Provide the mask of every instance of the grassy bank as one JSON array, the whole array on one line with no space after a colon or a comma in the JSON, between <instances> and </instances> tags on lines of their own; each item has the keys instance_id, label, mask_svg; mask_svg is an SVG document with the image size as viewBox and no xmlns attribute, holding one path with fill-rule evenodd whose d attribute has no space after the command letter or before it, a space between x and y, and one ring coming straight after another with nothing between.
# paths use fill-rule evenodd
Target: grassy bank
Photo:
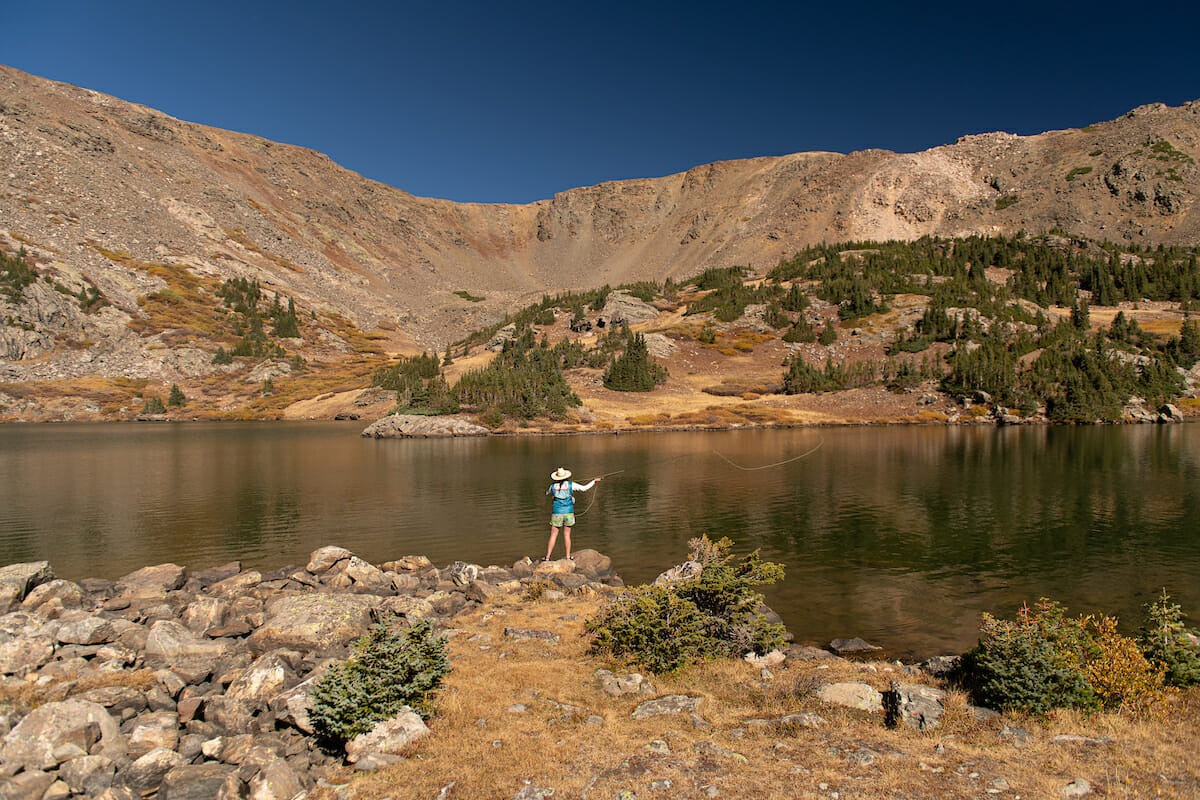
<instances>
[{"instance_id":1,"label":"grassy bank","mask_svg":"<svg viewBox=\"0 0 1200 800\"><path fill-rule=\"evenodd\" d=\"M1169 693L1137 712L1088 715L1064 712L1043 720L1007 715L982 723L970 713L964 695L951 693L941 727L927 733L884 727L882 715L825 705L815 695L820 684L859 680L883 691L893 680L934 683L932 679L907 674L899 664L825 660L787 663L767 674L741 661L710 662L670 677L651 677L656 695L683 694L701 698L698 721L685 714L634 720L630 714L645 697L611 697L603 692L594 671L621 668L588 655L584 623L600 606L597 597L535 602L509 594L457 619L450 647L453 669L438 699L432 735L415 744L405 762L366 776L346 771L315 794L315 798L469 798L509 800L528 786L553 789L555 798L836 798L1053 798L1072 781L1087 780L1096 798L1200 797L1200 766L1194 757L1200 736L1200 692ZM511 640L504 628L546 629L560 635L559 643ZM772 720L807 711L824 720L813 727L780 725Z\"/></svg>"}]
</instances>

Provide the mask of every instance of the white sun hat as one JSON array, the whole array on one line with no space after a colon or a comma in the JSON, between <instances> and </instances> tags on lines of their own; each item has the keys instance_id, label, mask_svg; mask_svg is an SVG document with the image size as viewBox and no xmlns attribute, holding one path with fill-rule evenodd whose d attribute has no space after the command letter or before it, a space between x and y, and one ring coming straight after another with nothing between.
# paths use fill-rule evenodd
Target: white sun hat
<instances>
[{"instance_id":1,"label":"white sun hat","mask_svg":"<svg viewBox=\"0 0 1200 800\"><path fill-rule=\"evenodd\" d=\"M572 472L564 468L560 467L555 471L551 475L552 480L559 481L566 480L572 476Z\"/></svg>"}]
</instances>

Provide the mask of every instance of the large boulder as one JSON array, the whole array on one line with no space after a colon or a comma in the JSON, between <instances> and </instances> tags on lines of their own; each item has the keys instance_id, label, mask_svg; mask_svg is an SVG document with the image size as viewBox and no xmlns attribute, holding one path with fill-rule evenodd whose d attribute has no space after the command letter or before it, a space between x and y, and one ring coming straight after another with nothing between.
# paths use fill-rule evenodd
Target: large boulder
<instances>
[{"instance_id":1,"label":"large boulder","mask_svg":"<svg viewBox=\"0 0 1200 800\"><path fill-rule=\"evenodd\" d=\"M154 623L147 638L144 651L145 662L150 668L166 667L189 683L200 683L208 678L232 651L232 645L226 640L202 640L181 624L172 620L161 620Z\"/></svg>"},{"instance_id":2,"label":"large boulder","mask_svg":"<svg viewBox=\"0 0 1200 800\"><path fill-rule=\"evenodd\" d=\"M367 756L380 755L397 755L402 753L404 747L428 734L430 730L420 716L405 706L398 714L375 725L369 732L356 736L346 744L347 761L355 763Z\"/></svg>"},{"instance_id":3,"label":"large boulder","mask_svg":"<svg viewBox=\"0 0 1200 800\"><path fill-rule=\"evenodd\" d=\"M373 611L380 603L380 598L372 595L306 594L278 598L267 605L265 623L246 640L251 653L259 654L282 648L317 654L331 654L342 649L368 631L373 619Z\"/></svg>"},{"instance_id":4,"label":"large boulder","mask_svg":"<svg viewBox=\"0 0 1200 800\"><path fill-rule=\"evenodd\" d=\"M470 422L464 418L452 416L429 416L396 414L380 419L363 430L361 436L372 438L441 438L471 436L485 436L490 434L490 430Z\"/></svg>"},{"instance_id":5,"label":"large boulder","mask_svg":"<svg viewBox=\"0 0 1200 800\"><path fill-rule=\"evenodd\" d=\"M887 725L894 726L901 724L922 731L929 730L940 725L944 710L944 702L948 692L929 686L893 681L889 691L883 694Z\"/></svg>"},{"instance_id":6,"label":"large boulder","mask_svg":"<svg viewBox=\"0 0 1200 800\"><path fill-rule=\"evenodd\" d=\"M121 749L123 744L117 721L99 704L72 699L42 705L30 712L0 741L0 762L7 764L20 764L25 770L50 769L59 763L54 751L65 745L74 745L87 754L98 746L98 750Z\"/></svg>"},{"instance_id":7,"label":"large boulder","mask_svg":"<svg viewBox=\"0 0 1200 800\"><path fill-rule=\"evenodd\" d=\"M54 656L54 640L48 635L35 635L22 636L0 644L0 673L8 675L24 675L43 666Z\"/></svg>"},{"instance_id":8,"label":"large boulder","mask_svg":"<svg viewBox=\"0 0 1200 800\"><path fill-rule=\"evenodd\" d=\"M871 712L878 712L883 710L883 695L868 684L857 682L843 682L822 685L818 690L817 695L823 702L853 709Z\"/></svg>"},{"instance_id":9,"label":"large boulder","mask_svg":"<svg viewBox=\"0 0 1200 800\"><path fill-rule=\"evenodd\" d=\"M656 319L659 313L654 307L626 292L619 290L609 292L600 315L608 324L620 326L623 322L632 325L650 321Z\"/></svg>"},{"instance_id":10,"label":"large boulder","mask_svg":"<svg viewBox=\"0 0 1200 800\"><path fill-rule=\"evenodd\" d=\"M233 699L262 705L266 705L271 699L296 684L298 679L288 657L289 653L285 651L273 651L260 657L242 672L240 676L231 683L226 691L226 696Z\"/></svg>"},{"instance_id":11,"label":"large boulder","mask_svg":"<svg viewBox=\"0 0 1200 800\"><path fill-rule=\"evenodd\" d=\"M0 568L0 600L7 601L7 605L0 601L0 613L6 612L25 599L27 595L33 588L54 579L54 573L48 561L39 561L11 564Z\"/></svg>"},{"instance_id":12,"label":"large boulder","mask_svg":"<svg viewBox=\"0 0 1200 800\"><path fill-rule=\"evenodd\" d=\"M165 596L167 592L173 591L182 587L186 579L186 569L170 563L145 567L127 575L117 581L114 590L117 595L133 598L151 598Z\"/></svg>"},{"instance_id":13,"label":"large boulder","mask_svg":"<svg viewBox=\"0 0 1200 800\"><path fill-rule=\"evenodd\" d=\"M210 763L175 766L164 775L158 789L157 800L211 800L217 797L227 777L236 772L236 767L230 765Z\"/></svg>"}]
</instances>

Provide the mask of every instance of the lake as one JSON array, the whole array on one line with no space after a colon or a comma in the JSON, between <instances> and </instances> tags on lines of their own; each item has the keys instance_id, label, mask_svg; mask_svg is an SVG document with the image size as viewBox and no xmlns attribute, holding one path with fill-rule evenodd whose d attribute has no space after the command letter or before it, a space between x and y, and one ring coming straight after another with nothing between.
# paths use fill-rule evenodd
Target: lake
<instances>
[{"instance_id":1,"label":"lake","mask_svg":"<svg viewBox=\"0 0 1200 800\"><path fill-rule=\"evenodd\" d=\"M0 563L48 559L62 578L119 577L144 565L171 562L199 569L235 560L263 571L306 562L312 549L336 543L375 563L410 554L425 554L441 567L455 560L503 565L544 554L549 515L548 474L562 464L580 481L608 474L591 492L578 495L575 547L604 551L628 583L642 583L685 558L690 537L729 536L743 553L756 548L787 567L786 579L765 593L800 642L823 643L837 636L860 636L906 658L961 651L974 643L981 612L1009 615L1023 602L1050 595L1078 613L1101 610L1120 616L1126 633L1137 629L1142 609L1165 585L1195 623L1200 615L1200 425L1072 427L879 427L431 440L372 440L359 437L363 423L270 423L0 425Z\"/></svg>"}]
</instances>

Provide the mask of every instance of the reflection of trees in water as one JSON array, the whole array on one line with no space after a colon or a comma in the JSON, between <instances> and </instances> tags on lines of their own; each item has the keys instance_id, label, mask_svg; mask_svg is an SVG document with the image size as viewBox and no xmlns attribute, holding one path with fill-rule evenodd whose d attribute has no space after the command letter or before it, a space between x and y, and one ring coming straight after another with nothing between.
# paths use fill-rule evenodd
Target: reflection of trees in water
<instances>
[{"instance_id":1,"label":"reflection of trees in water","mask_svg":"<svg viewBox=\"0 0 1200 800\"><path fill-rule=\"evenodd\" d=\"M277 488L268 492L262 485L239 487L232 499L231 508L233 515L232 524L226 527L223 538L232 545L243 547L250 545L256 546L281 534L295 533L302 517L302 505L299 494L296 490L288 488Z\"/></svg>"}]
</instances>

